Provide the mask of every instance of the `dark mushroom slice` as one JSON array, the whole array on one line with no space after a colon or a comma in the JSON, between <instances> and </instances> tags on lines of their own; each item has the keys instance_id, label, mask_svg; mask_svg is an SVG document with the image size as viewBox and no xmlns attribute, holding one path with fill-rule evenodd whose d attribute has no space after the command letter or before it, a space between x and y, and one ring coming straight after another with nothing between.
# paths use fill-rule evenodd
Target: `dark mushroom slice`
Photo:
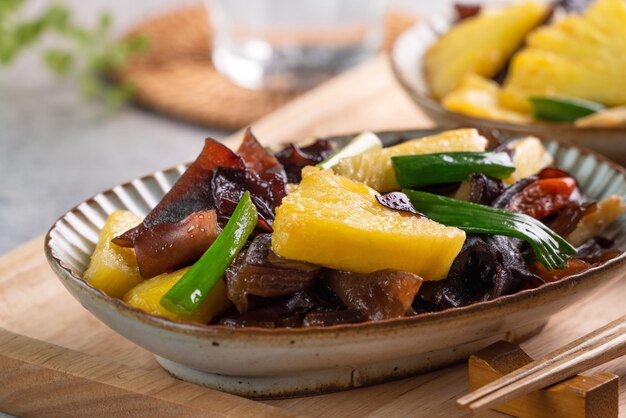
<instances>
[{"instance_id":1,"label":"dark mushroom slice","mask_svg":"<svg viewBox=\"0 0 626 418\"><path fill-rule=\"evenodd\" d=\"M467 181L462 182L455 194L454 198L456 199L490 206L497 197L500 196L506 187L502 180L490 177L480 173L473 173L468 176Z\"/></svg>"},{"instance_id":2,"label":"dark mushroom slice","mask_svg":"<svg viewBox=\"0 0 626 418\"><path fill-rule=\"evenodd\" d=\"M468 182L469 184L469 192L468 201L475 203L487 205L491 205L497 197L501 195L505 188L505 185L502 180L493 178L481 173L474 173L469 176Z\"/></svg>"},{"instance_id":3,"label":"dark mushroom slice","mask_svg":"<svg viewBox=\"0 0 626 418\"><path fill-rule=\"evenodd\" d=\"M348 308L359 312L370 320L379 320L403 317L410 308L415 296L423 282L422 278L412 273L394 270L382 270L371 273L361 274L335 270L330 272L326 278L326 282Z\"/></svg>"},{"instance_id":4,"label":"dark mushroom slice","mask_svg":"<svg viewBox=\"0 0 626 418\"><path fill-rule=\"evenodd\" d=\"M327 140L319 139L313 143L305 147L301 147L293 143L288 145L283 149L275 154L276 158L281 162L285 169L289 183L299 183L301 180L301 170L306 166L318 164L331 155L334 151L334 147L333 143Z\"/></svg>"},{"instance_id":5,"label":"dark mushroom slice","mask_svg":"<svg viewBox=\"0 0 626 418\"><path fill-rule=\"evenodd\" d=\"M613 240L598 236L587 241L578 248L575 258L585 261L594 266L595 266L610 260L622 254L620 250L615 248Z\"/></svg>"},{"instance_id":6,"label":"dark mushroom slice","mask_svg":"<svg viewBox=\"0 0 626 418\"><path fill-rule=\"evenodd\" d=\"M523 288L533 288L543 284L543 280L529 271L519 249L521 241L507 237L499 236L483 236L469 235L461 251L451 266L448 277L442 280L424 282L415 300L414 309L419 312L440 310L468 305L476 302L491 300L500 296L514 293Z\"/></svg>"},{"instance_id":7,"label":"dark mushroom slice","mask_svg":"<svg viewBox=\"0 0 626 418\"><path fill-rule=\"evenodd\" d=\"M215 210L194 212L179 222L163 223L144 230L135 238L134 245L139 269L142 276L147 278L171 271L194 262L204 253L215 240L220 233Z\"/></svg>"},{"instance_id":8,"label":"dark mushroom slice","mask_svg":"<svg viewBox=\"0 0 626 418\"><path fill-rule=\"evenodd\" d=\"M320 276L321 268L315 265L283 259L271 251L271 234L259 234L255 238L246 252L241 254L226 272L226 280L229 299L233 302L240 312L246 312L248 308L248 296L252 295L268 298L292 294L311 286Z\"/></svg>"},{"instance_id":9,"label":"dark mushroom slice","mask_svg":"<svg viewBox=\"0 0 626 418\"><path fill-rule=\"evenodd\" d=\"M251 305L258 306L244 313L238 313L233 310L225 314L218 320L219 324L237 327L252 326L269 328L284 327L319 327L362 322L368 319L356 310L348 309L337 296L321 279L305 290L286 296L271 298L252 297Z\"/></svg>"},{"instance_id":10,"label":"dark mushroom slice","mask_svg":"<svg viewBox=\"0 0 626 418\"><path fill-rule=\"evenodd\" d=\"M199 227L209 232L202 239L197 235L184 244L180 238L185 236L188 225L183 220L197 212L216 211L218 222L224 222L228 220L244 192L248 190L259 214L258 227L270 232L275 210L286 194L286 175L280 162L260 145L249 129L240 148L241 156L235 153L223 144L208 138L201 153L158 204L146 217L140 225L120 235L113 240L116 244L127 247L135 247L138 255L138 265L143 276L147 278L178 268L200 257L211 243L219 229L217 224L210 229L206 219ZM164 260L155 260L157 256Z\"/></svg>"},{"instance_id":11,"label":"dark mushroom slice","mask_svg":"<svg viewBox=\"0 0 626 418\"><path fill-rule=\"evenodd\" d=\"M226 221L229 219L245 191L250 191L251 199L257 209L258 215L258 227L265 231L272 232L272 225L275 215L275 210L286 193L278 196L274 194L273 190L276 185L261 179L257 173L248 170L224 168L221 167L216 169L213 177L211 181L211 188L213 189L215 205L221 220ZM284 190L284 184L281 179L280 187Z\"/></svg>"},{"instance_id":12,"label":"dark mushroom slice","mask_svg":"<svg viewBox=\"0 0 626 418\"><path fill-rule=\"evenodd\" d=\"M244 161L247 168L260 174L271 173L275 173L280 175L284 175L284 169L282 164L269 152L262 146L250 128L247 128L244 134L243 140L237 151L237 153Z\"/></svg>"},{"instance_id":13,"label":"dark mushroom slice","mask_svg":"<svg viewBox=\"0 0 626 418\"><path fill-rule=\"evenodd\" d=\"M259 327L268 328L289 327L293 328L302 326L302 319L305 314L316 307L316 300L312 295L306 292L302 291L286 297L278 298L272 303L255 310L242 313L235 313L231 315L226 315L219 319L218 324L234 327Z\"/></svg>"},{"instance_id":14,"label":"dark mushroom slice","mask_svg":"<svg viewBox=\"0 0 626 418\"><path fill-rule=\"evenodd\" d=\"M577 226L583 217L594 212L597 208L597 202L586 202L570 201L559 211L552 217L544 221L550 228L563 237L567 237Z\"/></svg>"},{"instance_id":15,"label":"dark mushroom slice","mask_svg":"<svg viewBox=\"0 0 626 418\"><path fill-rule=\"evenodd\" d=\"M146 230L158 225L180 221L195 212L215 209L215 205L211 183L214 172L217 167L224 167L245 169L244 161L226 146L210 138L206 138L203 150L197 158L181 176L176 183L161 200L157 206L153 208L140 225L120 235L113 240L119 246L132 247L136 238Z\"/></svg>"},{"instance_id":16,"label":"dark mushroom slice","mask_svg":"<svg viewBox=\"0 0 626 418\"><path fill-rule=\"evenodd\" d=\"M400 211L411 213L419 216L424 217L424 215L417 211L412 204L409 199L407 195L401 192L391 192L385 194L376 196L377 201L382 205L390 209Z\"/></svg>"},{"instance_id":17,"label":"dark mushroom slice","mask_svg":"<svg viewBox=\"0 0 626 418\"><path fill-rule=\"evenodd\" d=\"M237 167L217 167L211 180L213 196L217 210L222 220L227 220L231 215L234 209L246 190L250 192L251 198L257 209L259 216L258 226L265 231L271 232L276 209L286 194L286 188L287 176L282 164L260 144L250 129L247 129L242 143L237 151L244 162L246 168Z\"/></svg>"},{"instance_id":18,"label":"dark mushroom slice","mask_svg":"<svg viewBox=\"0 0 626 418\"><path fill-rule=\"evenodd\" d=\"M286 194L287 175L284 167L275 156L266 150L260 143L249 128L245 132L243 141L237 152L243 160L249 172L255 173L266 184L263 184L267 190L263 195L273 211L279 205Z\"/></svg>"},{"instance_id":19,"label":"dark mushroom slice","mask_svg":"<svg viewBox=\"0 0 626 418\"><path fill-rule=\"evenodd\" d=\"M502 193L496 198L492 202L491 206L501 209L505 209L514 196L521 192L525 188L529 185L537 180L539 178L536 176L531 176L520 180L516 182L504 189Z\"/></svg>"}]
</instances>

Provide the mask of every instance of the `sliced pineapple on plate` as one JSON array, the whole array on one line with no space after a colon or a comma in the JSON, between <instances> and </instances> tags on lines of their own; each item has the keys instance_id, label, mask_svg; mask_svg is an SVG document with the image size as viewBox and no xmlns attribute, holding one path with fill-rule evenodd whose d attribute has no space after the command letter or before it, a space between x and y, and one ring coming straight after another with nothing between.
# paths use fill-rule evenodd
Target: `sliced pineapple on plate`
<instances>
[{"instance_id":1,"label":"sliced pineapple on plate","mask_svg":"<svg viewBox=\"0 0 626 418\"><path fill-rule=\"evenodd\" d=\"M475 152L485 151L488 141L474 129L458 129L444 132L440 134L408 141L398 145L368 152L340 160L333 168L335 173L365 184L381 193L399 189L391 162L391 156L426 154L431 153L461 151Z\"/></svg>"},{"instance_id":2,"label":"sliced pineapple on plate","mask_svg":"<svg viewBox=\"0 0 626 418\"><path fill-rule=\"evenodd\" d=\"M143 310L150 314L160 316L180 321L206 323L210 322L215 316L223 311L231 305L227 297L227 291L224 279L220 279L205 300L193 314L189 315L178 314L169 311L161 305L160 300L183 276L190 268L189 267L170 273L166 273L144 281L129 291L124 295L123 300L133 307Z\"/></svg>"},{"instance_id":3,"label":"sliced pineapple on plate","mask_svg":"<svg viewBox=\"0 0 626 418\"><path fill-rule=\"evenodd\" d=\"M496 120L514 123L527 123L531 122L531 117L527 114L506 109L500 106L500 87L495 81L473 74L467 74L463 79L459 87L445 96L441 102L444 107L452 111L476 117Z\"/></svg>"},{"instance_id":4,"label":"sliced pineapple on plate","mask_svg":"<svg viewBox=\"0 0 626 418\"><path fill-rule=\"evenodd\" d=\"M465 74L475 74L487 77L495 76L522 43L526 34L542 22L548 11L548 6L531 0L509 6L501 10L486 9L476 16L464 20L456 25L426 52L424 66L425 76L434 97L440 99L457 88Z\"/></svg>"},{"instance_id":5,"label":"sliced pineapple on plate","mask_svg":"<svg viewBox=\"0 0 626 418\"><path fill-rule=\"evenodd\" d=\"M111 242L113 238L139 224L141 219L129 211L115 211L107 218L95 249L91 257L89 266L84 275L85 280L91 285L101 290L111 297L121 298L126 292L144 280L140 274L137 264L134 248L123 248Z\"/></svg>"},{"instance_id":6,"label":"sliced pineapple on plate","mask_svg":"<svg viewBox=\"0 0 626 418\"><path fill-rule=\"evenodd\" d=\"M529 96L555 96L570 97L594 101L609 106L626 105L626 4L625 0L598 0L591 4L583 15L570 15L549 25L538 29L527 37L527 47L513 57L501 96L501 105L514 110L526 111L530 109Z\"/></svg>"},{"instance_id":7,"label":"sliced pineapple on plate","mask_svg":"<svg viewBox=\"0 0 626 418\"><path fill-rule=\"evenodd\" d=\"M547 150L539 139L532 137L528 137L509 142L508 147L514 151L513 160L516 169L509 177L502 180L507 184L511 184L522 179L536 174L553 163L553 157Z\"/></svg>"},{"instance_id":8,"label":"sliced pineapple on plate","mask_svg":"<svg viewBox=\"0 0 626 418\"><path fill-rule=\"evenodd\" d=\"M335 174L330 170L323 170L313 167L304 167L302 174L303 179L296 191L285 197L277 209L272 238L272 250L277 254L288 259L308 262L336 269L364 273L385 269L393 269L411 272L427 280L435 280L445 278L452 262L459 252L465 240L465 233L457 228L445 226L426 218L391 210L379 204L376 199L377 192L366 185Z\"/></svg>"},{"instance_id":9,"label":"sliced pineapple on plate","mask_svg":"<svg viewBox=\"0 0 626 418\"><path fill-rule=\"evenodd\" d=\"M579 246L588 240L603 233L609 225L626 212L626 205L623 196L611 195L597 203L596 209L592 212L586 215L581 219L576 227L566 238L568 242L575 246Z\"/></svg>"},{"instance_id":10,"label":"sliced pineapple on plate","mask_svg":"<svg viewBox=\"0 0 626 418\"><path fill-rule=\"evenodd\" d=\"M620 106L602 110L585 117L576 120L575 125L579 127L626 127L626 106Z\"/></svg>"}]
</instances>

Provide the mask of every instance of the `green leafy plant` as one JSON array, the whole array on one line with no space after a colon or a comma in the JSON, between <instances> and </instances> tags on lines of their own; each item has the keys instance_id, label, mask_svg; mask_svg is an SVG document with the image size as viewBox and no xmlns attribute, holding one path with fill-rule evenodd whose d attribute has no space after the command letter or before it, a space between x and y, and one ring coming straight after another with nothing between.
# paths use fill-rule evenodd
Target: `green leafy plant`
<instances>
[{"instance_id":1,"label":"green leafy plant","mask_svg":"<svg viewBox=\"0 0 626 418\"><path fill-rule=\"evenodd\" d=\"M101 13L95 26L91 28L81 26L73 21L70 10L65 6L58 4L49 5L35 17L24 17L23 10L26 0L0 0L0 65L8 66L26 49L37 47L42 50L42 60L46 67L57 76L74 79L78 83L83 97L87 99L102 99L110 108L115 108L132 97L133 87L128 82L112 83L106 79L106 75L126 62L130 56L148 50L148 40L140 35L117 40L113 39L110 33L111 15L106 12Z\"/></svg>"}]
</instances>

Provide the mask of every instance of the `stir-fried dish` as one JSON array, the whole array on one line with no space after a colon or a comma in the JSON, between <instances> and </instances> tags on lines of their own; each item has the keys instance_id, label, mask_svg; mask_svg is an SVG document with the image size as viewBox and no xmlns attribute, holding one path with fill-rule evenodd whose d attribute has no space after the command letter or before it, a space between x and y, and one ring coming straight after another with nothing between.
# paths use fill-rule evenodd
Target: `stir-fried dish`
<instances>
[{"instance_id":1,"label":"stir-fried dish","mask_svg":"<svg viewBox=\"0 0 626 418\"><path fill-rule=\"evenodd\" d=\"M473 129L458 129L385 147L376 135L364 132L342 148L328 140L318 140L305 146L291 144L276 153L264 149L248 129L237 153L209 138L199 156L143 220L128 211L116 211L109 215L84 276L88 283L140 310L175 320L240 327L301 327L324 326L407 317L487 301L586 271L622 254L602 233L626 208L622 197L611 196L597 202L586 197L574 176L554 166L552 157L537 138L527 137L488 148L488 140Z\"/></svg>"},{"instance_id":2,"label":"stir-fried dish","mask_svg":"<svg viewBox=\"0 0 626 418\"><path fill-rule=\"evenodd\" d=\"M551 122L573 123L582 127L626 127L626 43L626 0L561 0L548 3L528 0L499 9L464 6L457 6L458 21L426 53L424 59L424 74L432 96L449 110L477 117L516 123Z\"/></svg>"}]
</instances>

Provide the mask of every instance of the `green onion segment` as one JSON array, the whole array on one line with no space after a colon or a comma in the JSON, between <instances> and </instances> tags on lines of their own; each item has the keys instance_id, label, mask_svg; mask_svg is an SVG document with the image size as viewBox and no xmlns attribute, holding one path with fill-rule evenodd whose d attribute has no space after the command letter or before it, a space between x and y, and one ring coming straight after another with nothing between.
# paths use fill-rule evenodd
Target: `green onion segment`
<instances>
[{"instance_id":1,"label":"green onion segment","mask_svg":"<svg viewBox=\"0 0 626 418\"><path fill-rule=\"evenodd\" d=\"M382 142L373 132L363 132L351 140L348 144L326 159L316 165L317 167L323 169L328 169L334 166L342 159L352 157L368 151L382 149Z\"/></svg>"},{"instance_id":2,"label":"green onion segment","mask_svg":"<svg viewBox=\"0 0 626 418\"><path fill-rule=\"evenodd\" d=\"M251 199L248 191L246 191L236 207L231 217L218 237L197 262L191 268L161 299L160 304L171 312L190 315L195 312L221 278L226 270L243 247L257 222L258 216L257 211Z\"/></svg>"},{"instance_id":3,"label":"green onion segment","mask_svg":"<svg viewBox=\"0 0 626 418\"><path fill-rule=\"evenodd\" d=\"M531 97L529 100L531 104L531 110L535 119L544 121L559 122L572 122L578 119L597 112L605 108L599 103L581 99L554 97Z\"/></svg>"},{"instance_id":4,"label":"green onion segment","mask_svg":"<svg viewBox=\"0 0 626 418\"><path fill-rule=\"evenodd\" d=\"M409 198L415 209L424 214L431 219L445 225L457 227L467 232L472 233L509 236L521 239L529 243L537 259L549 270L564 268L569 257L576 253L576 249L561 237L542 223L526 215L507 211L478 204L453 199L429 193L404 189L403 191Z\"/></svg>"},{"instance_id":5,"label":"green onion segment","mask_svg":"<svg viewBox=\"0 0 626 418\"><path fill-rule=\"evenodd\" d=\"M391 158L397 182L401 187L417 187L426 185L456 182L465 180L472 173L480 173L501 179L510 176L515 170L515 166L509 155L504 152L449 152L418 155L396 156Z\"/></svg>"}]
</instances>

